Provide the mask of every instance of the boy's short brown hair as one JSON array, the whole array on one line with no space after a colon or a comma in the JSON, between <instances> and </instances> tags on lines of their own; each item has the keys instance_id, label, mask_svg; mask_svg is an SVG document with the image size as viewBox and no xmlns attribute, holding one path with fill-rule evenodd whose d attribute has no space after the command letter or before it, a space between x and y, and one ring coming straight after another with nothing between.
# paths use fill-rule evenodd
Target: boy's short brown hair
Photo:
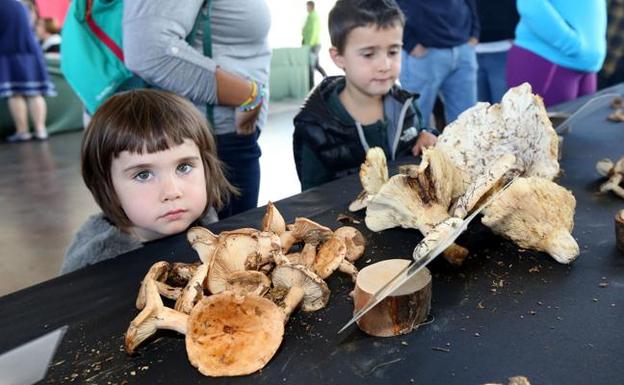
<instances>
[{"instance_id":1,"label":"boy's short brown hair","mask_svg":"<svg viewBox=\"0 0 624 385\"><path fill-rule=\"evenodd\" d=\"M374 25L380 28L386 28L394 26L398 23L402 28L405 24L405 17L395 0L338 0L330 12L328 21L331 43L341 54L344 50L348 35L354 28Z\"/></svg>"},{"instance_id":2,"label":"boy's short brown hair","mask_svg":"<svg viewBox=\"0 0 624 385\"><path fill-rule=\"evenodd\" d=\"M120 93L112 96L97 109L84 133L81 149L81 167L83 180L106 217L119 228L126 229L133 226L121 206L112 182L111 169L112 161L123 151L134 153L152 153L165 150L182 143L186 139L192 140L199 148L205 172L207 199L208 203L205 212L212 206L219 210L228 200L230 195L235 190L225 177L218 159L215 142L206 119L191 102L170 92L151 89L138 89Z\"/></svg>"}]
</instances>

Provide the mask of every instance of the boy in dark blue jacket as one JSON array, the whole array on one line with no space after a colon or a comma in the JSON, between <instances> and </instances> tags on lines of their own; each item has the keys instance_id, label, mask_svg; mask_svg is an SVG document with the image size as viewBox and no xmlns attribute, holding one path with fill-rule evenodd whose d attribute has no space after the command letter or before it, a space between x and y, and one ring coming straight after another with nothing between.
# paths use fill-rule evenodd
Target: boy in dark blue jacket
<instances>
[{"instance_id":1,"label":"boy in dark blue jacket","mask_svg":"<svg viewBox=\"0 0 624 385\"><path fill-rule=\"evenodd\" d=\"M404 16L394 0L338 0L329 15L329 28L332 45L330 55L335 64L345 72L345 76L328 77L311 92L301 110L294 119L295 130L293 140L294 159L303 191L358 170L369 148L382 147L389 161L406 154L420 155L422 148L435 144L436 136L431 131L423 129L420 114L415 104L415 96L394 85L400 72Z\"/></svg>"}]
</instances>

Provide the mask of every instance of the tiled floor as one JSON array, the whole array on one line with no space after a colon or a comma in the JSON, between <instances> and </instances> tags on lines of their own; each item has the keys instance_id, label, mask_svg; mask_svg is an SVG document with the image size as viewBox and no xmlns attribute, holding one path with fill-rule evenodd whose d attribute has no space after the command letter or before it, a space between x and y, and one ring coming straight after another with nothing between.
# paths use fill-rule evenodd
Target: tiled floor
<instances>
[{"instance_id":1,"label":"tiled floor","mask_svg":"<svg viewBox=\"0 0 624 385\"><path fill-rule=\"evenodd\" d=\"M56 276L66 248L74 233L89 215L98 211L97 207L83 183L79 172L79 149L82 132L75 132L53 136L46 142L32 142L16 144L0 144L0 162L3 168L0 179L0 296L38 283ZM301 101L272 103L267 125L259 139L263 154L261 161L261 183L259 205L265 205L268 200L275 201L297 193L300 189L292 157L292 119Z\"/></svg>"}]
</instances>

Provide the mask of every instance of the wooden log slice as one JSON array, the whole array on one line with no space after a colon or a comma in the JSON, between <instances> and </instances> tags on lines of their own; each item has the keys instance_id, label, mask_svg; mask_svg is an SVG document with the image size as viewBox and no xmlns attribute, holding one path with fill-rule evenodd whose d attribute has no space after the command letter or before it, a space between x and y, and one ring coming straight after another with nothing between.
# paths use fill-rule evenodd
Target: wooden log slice
<instances>
[{"instance_id":1,"label":"wooden log slice","mask_svg":"<svg viewBox=\"0 0 624 385\"><path fill-rule=\"evenodd\" d=\"M399 288L392 295L387 297L357 321L359 328L369 335L383 337L393 336L410 333L416 325L425 321L430 310L432 290L431 275L427 267L422 270ZM372 295L400 271L409 264L412 260L398 259L390 259L373 264L362 269L358 275L354 292L354 311L358 310L364 306Z\"/></svg>"},{"instance_id":2,"label":"wooden log slice","mask_svg":"<svg viewBox=\"0 0 624 385\"><path fill-rule=\"evenodd\" d=\"M624 210L620 210L615 216L615 229L616 241L616 245L619 250L624 253Z\"/></svg>"}]
</instances>

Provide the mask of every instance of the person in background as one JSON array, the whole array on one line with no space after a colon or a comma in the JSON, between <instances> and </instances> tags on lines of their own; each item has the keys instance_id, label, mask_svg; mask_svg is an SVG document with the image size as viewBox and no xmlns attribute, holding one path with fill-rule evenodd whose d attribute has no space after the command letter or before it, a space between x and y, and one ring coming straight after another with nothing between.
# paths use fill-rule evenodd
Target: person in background
<instances>
[{"instance_id":1,"label":"person in background","mask_svg":"<svg viewBox=\"0 0 624 385\"><path fill-rule=\"evenodd\" d=\"M37 37L39 38L42 50L43 50L44 54L48 54L52 53L57 54L60 52L61 39L60 32L60 28L54 18L39 18L35 24Z\"/></svg>"},{"instance_id":2,"label":"person in background","mask_svg":"<svg viewBox=\"0 0 624 385\"><path fill-rule=\"evenodd\" d=\"M329 15L329 27L332 45L330 55L335 64L345 72L344 76L327 77L311 93L294 119L293 149L297 172L303 191L351 173L357 173L369 147L381 147L384 151L387 159L392 160L405 155L419 156L424 147L432 146L436 140L435 131L424 129L419 111L415 103L415 97L395 84L400 71L404 16L394 0L338 0Z\"/></svg>"},{"instance_id":3,"label":"person in background","mask_svg":"<svg viewBox=\"0 0 624 385\"><path fill-rule=\"evenodd\" d=\"M174 92L187 98L203 111L211 123L216 140L219 158L224 164L228 180L241 191L219 213L219 217L223 218L257 207L260 181L260 162L261 151L258 142L258 136L266 121L269 96L268 86L271 52L268 42L268 34L270 26L270 12L265 0L185 0L183 8L178 2L167 0L124 0L124 14L122 23L125 65L152 86Z\"/></svg>"},{"instance_id":4,"label":"person in background","mask_svg":"<svg viewBox=\"0 0 624 385\"><path fill-rule=\"evenodd\" d=\"M147 89L137 89L113 95L97 109L84 133L81 149L81 167L83 180L103 212L89 218L76 234L67 251L59 273L64 274L141 247L143 243L185 231L193 224L204 225L218 220L215 210L224 205L233 189L223 174L216 152L216 146L205 118L188 100L166 91Z\"/></svg>"},{"instance_id":5,"label":"person in background","mask_svg":"<svg viewBox=\"0 0 624 385\"><path fill-rule=\"evenodd\" d=\"M29 131L28 116L29 112L35 129L34 138L40 140L46 140L48 136L45 123L47 109L44 96L54 96L56 93L48 75L41 49L34 36L28 11L23 4L15 0L0 0L0 65L0 98L8 100L9 111L15 125L16 132L5 139L9 142L21 142L30 140L34 137Z\"/></svg>"},{"instance_id":6,"label":"person in background","mask_svg":"<svg viewBox=\"0 0 624 385\"><path fill-rule=\"evenodd\" d=\"M570 1L566 0L517 0L517 7L520 19L515 32L515 42L508 54L507 81L509 86L513 87L525 82L531 84L534 93L541 95L547 107L593 93L597 90L597 78L596 73L601 67L606 54L606 42L607 16L605 0Z\"/></svg>"},{"instance_id":7,"label":"person in background","mask_svg":"<svg viewBox=\"0 0 624 385\"><path fill-rule=\"evenodd\" d=\"M608 0L608 16L607 39L607 54L602 68L598 74L598 88L605 88L619 83L624 82L624 0Z\"/></svg>"},{"instance_id":8,"label":"person in background","mask_svg":"<svg viewBox=\"0 0 624 385\"><path fill-rule=\"evenodd\" d=\"M425 122L430 122L436 97L440 92L444 107L446 123L455 120L459 114L477 102L477 62L474 46L478 43L479 29L479 20L474 0L397 0L398 4L406 15L406 24L403 36L403 54L400 81L402 87L411 92L419 93L418 104Z\"/></svg>"},{"instance_id":9,"label":"person in background","mask_svg":"<svg viewBox=\"0 0 624 385\"><path fill-rule=\"evenodd\" d=\"M309 74L309 79L310 89L312 89L314 85L314 70L317 70L323 77L327 76L326 72L320 65L319 58L319 54L321 47L320 41L321 29L321 25L320 18L315 9L315 5L314 1L307 1L306 6L308 14L302 31L302 46L310 46L310 60L311 64Z\"/></svg>"},{"instance_id":10,"label":"person in background","mask_svg":"<svg viewBox=\"0 0 624 385\"><path fill-rule=\"evenodd\" d=\"M507 54L513 43L514 32L519 18L516 7L516 0L477 0L477 5L481 29L480 30L479 42L475 48L478 62L477 89L478 101L493 103L498 103L507 89L506 72Z\"/></svg>"}]
</instances>

